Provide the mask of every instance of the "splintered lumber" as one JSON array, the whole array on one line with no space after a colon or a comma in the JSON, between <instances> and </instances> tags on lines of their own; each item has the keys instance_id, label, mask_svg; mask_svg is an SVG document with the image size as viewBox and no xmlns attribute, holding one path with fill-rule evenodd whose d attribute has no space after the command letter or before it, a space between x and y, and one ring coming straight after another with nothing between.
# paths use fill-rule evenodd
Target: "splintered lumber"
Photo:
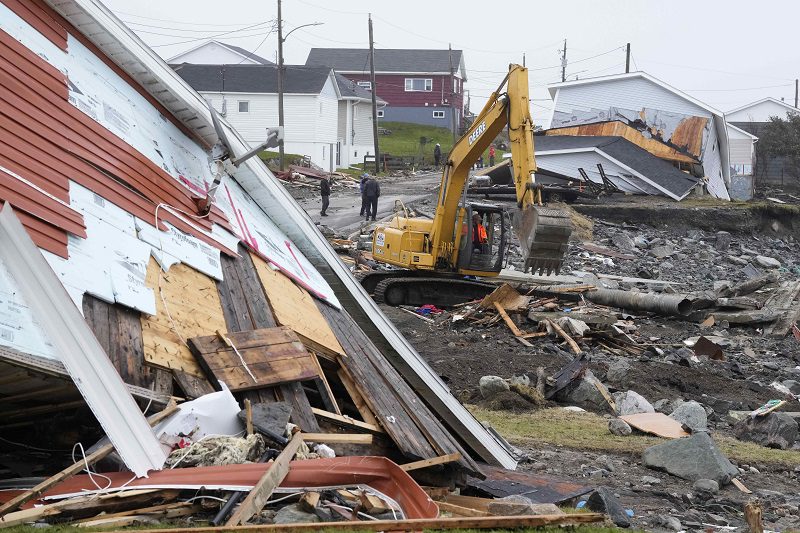
<instances>
[{"instance_id":1,"label":"splintered lumber","mask_svg":"<svg viewBox=\"0 0 800 533\"><path fill-rule=\"evenodd\" d=\"M522 337L524 334L513 321L499 302L494 302L493 304L495 308L498 312L508 327L516 337Z\"/></svg>"},{"instance_id":2,"label":"splintered lumber","mask_svg":"<svg viewBox=\"0 0 800 533\"><path fill-rule=\"evenodd\" d=\"M383 430L379 427L375 425L353 419L346 416L336 414L317 408L312 408L313 413L320 418L337 425L348 427L355 429L359 429L374 433L383 433Z\"/></svg>"},{"instance_id":3,"label":"splintered lumber","mask_svg":"<svg viewBox=\"0 0 800 533\"><path fill-rule=\"evenodd\" d=\"M114 449L112 444L108 443L86 457L84 461L77 462L54 475L46 479L27 491L19 495L0 506L0 517L40 495L57 484L74 475L80 472L85 468L87 463L90 466L108 456ZM148 417L148 422L151 427L154 426L179 409L173 399L169 404L160 412Z\"/></svg>"},{"instance_id":4,"label":"splintered lumber","mask_svg":"<svg viewBox=\"0 0 800 533\"><path fill-rule=\"evenodd\" d=\"M274 524L261 525L249 529L261 531L269 531L276 530L298 532L317 532L322 530L373 531L420 531L428 529L438 530L451 529L507 529L541 527L545 526L602 522L606 515L599 513L573 513L571 514L520 516L455 517L449 518L394 520L377 520L326 522L323 527L318 523ZM234 531L239 529L229 526L214 528L209 527L150 530L148 533L209 533L221 531Z\"/></svg>"},{"instance_id":5,"label":"splintered lumber","mask_svg":"<svg viewBox=\"0 0 800 533\"><path fill-rule=\"evenodd\" d=\"M503 284L481 300L479 306L480 308L489 309L496 303L502 305L504 309L515 311L523 310L529 302L530 298L522 295L508 283Z\"/></svg>"},{"instance_id":6,"label":"splintered lumber","mask_svg":"<svg viewBox=\"0 0 800 533\"><path fill-rule=\"evenodd\" d=\"M234 512L226 523L226 527L236 526L247 521L261 511L273 492L288 474L290 462L299 449L303 442L303 434L298 432L293 437L289 443L273 462L270 467L256 484L245 499Z\"/></svg>"},{"instance_id":7,"label":"splintered lumber","mask_svg":"<svg viewBox=\"0 0 800 533\"><path fill-rule=\"evenodd\" d=\"M575 354L579 354L582 353L581 349L573 339L557 324L553 321L548 319L546 323L567 342L570 347Z\"/></svg>"},{"instance_id":8,"label":"splintered lumber","mask_svg":"<svg viewBox=\"0 0 800 533\"><path fill-rule=\"evenodd\" d=\"M253 423L252 408L252 404L249 399L245 399L244 402L246 417L246 430L248 436L253 434Z\"/></svg>"},{"instance_id":9,"label":"splintered lumber","mask_svg":"<svg viewBox=\"0 0 800 533\"><path fill-rule=\"evenodd\" d=\"M163 517L172 518L193 514L201 511L202 509L200 505L189 502L174 502L169 503L114 513L107 513L75 521L81 527L94 527L102 519L113 519L132 516L153 515L158 515Z\"/></svg>"},{"instance_id":10,"label":"splintered lumber","mask_svg":"<svg viewBox=\"0 0 800 533\"><path fill-rule=\"evenodd\" d=\"M359 413L365 422L375 427L379 427L378 421L366 403L360 391L345 368L341 367L338 371L337 374Z\"/></svg>"},{"instance_id":11,"label":"splintered lumber","mask_svg":"<svg viewBox=\"0 0 800 533\"><path fill-rule=\"evenodd\" d=\"M486 511L464 507L444 501L437 501L437 505L441 511L449 512L449 513L460 516L473 517L481 517L489 515L488 511Z\"/></svg>"},{"instance_id":12,"label":"splintered lumber","mask_svg":"<svg viewBox=\"0 0 800 533\"><path fill-rule=\"evenodd\" d=\"M302 510L308 513L313 513L319 503L321 496L319 492L312 491L304 493L299 502L298 501L299 505Z\"/></svg>"},{"instance_id":13,"label":"splintered lumber","mask_svg":"<svg viewBox=\"0 0 800 533\"><path fill-rule=\"evenodd\" d=\"M411 471L429 467L453 462L460 461L462 457L460 453L457 452L437 457L404 464L398 466L405 471Z\"/></svg>"},{"instance_id":14,"label":"splintered lumber","mask_svg":"<svg viewBox=\"0 0 800 533\"><path fill-rule=\"evenodd\" d=\"M303 439L308 442L310 442L344 444L373 444L373 435L369 434L353 434L331 433L303 433Z\"/></svg>"}]
</instances>

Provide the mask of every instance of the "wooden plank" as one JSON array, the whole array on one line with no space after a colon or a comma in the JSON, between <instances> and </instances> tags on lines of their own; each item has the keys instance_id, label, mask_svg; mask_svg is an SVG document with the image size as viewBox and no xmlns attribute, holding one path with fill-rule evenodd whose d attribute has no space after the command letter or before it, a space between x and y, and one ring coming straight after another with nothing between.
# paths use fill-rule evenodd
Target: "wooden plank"
<instances>
[{"instance_id":1,"label":"wooden plank","mask_svg":"<svg viewBox=\"0 0 800 533\"><path fill-rule=\"evenodd\" d=\"M477 517L487 516L489 515L488 511L484 511L460 506L444 501L437 501L437 505L441 511L449 512L449 513L460 516Z\"/></svg>"},{"instance_id":2,"label":"wooden plank","mask_svg":"<svg viewBox=\"0 0 800 533\"><path fill-rule=\"evenodd\" d=\"M571 513L552 515L466 517L395 520L377 520L326 522L322 528L319 523L274 524L259 525L257 529L263 531L317 532L321 529L328 530L371 531L411 531L465 529L513 529L543 527L550 525L560 525L594 523L604 521L607 515L600 513ZM149 530L149 533L209 533L221 531L235 531L239 529L227 526L216 528L207 527Z\"/></svg>"},{"instance_id":3,"label":"wooden plank","mask_svg":"<svg viewBox=\"0 0 800 533\"><path fill-rule=\"evenodd\" d=\"M485 498L452 494L447 494L442 497L434 497L434 499L444 501L461 507L473 509L481 511L488 511L489 505L495 500L491 498Z\"/></svg>"},{"instance_id":4,"label":"wooden plank","mask_svg":"<svg viewBox=\"0 0 800 533\"><path fill-rule=\"evenodd\" d=\"M373 434L359 434L329 433L307 433L303 432L303 438L306 442L310 442L340 444L373 444Z\"/></svg>"},{"instance_id":5,"label":"wooden plank","mask_svg":"<svg viewBox=\"0 0 800 533\"><path fill-rule=\"evenodd\" d=\"M81 527L93 527L89 524L99 519L110 519L130 516L133 515L149 515L156 514L165 515L168 511L183 510L188 510L189 513L200 512L202 509L200 505L189 502L172 502L163 504L113 513L98 515L88 518L78 520L73 522Z\"/></svg>"},{"instance_id":6,"label":"wooden plank","mask_svg":"<svg viewBox=\"0 0 800 533\"><path fill-rule=\"evenodd\" d=\"M460 453L456 452L451 454L404 464L398 466L405 471L411 471L429 467L453 462L460 461L462 457Z\"/></svg>"},{"instance_id":7,"label":"wooden plank","mask_svg":"<svg viewBox=\"0 0 800 533\"><path fill-rule=\"evenodd\" d=\"M252 408L252 403L249 399L245 399L244 404L246 416L246 427L247 435L253 435L253 431Z\"/></svg>"},{"instance_id":8,"label":"wooden plank","mask_svg":"<svg viewBox=\"0 0 800 533\"><path fill-rule=\"evenodd\" d=\"M258 257L250 255L268 299L276 320L280 325L289 326L297 332L336 353L344 353L343 349L326 321L317 307L313 297L304 289L295 284L292 280L280 272L273 270L268 263Z\"/></svg>"},{"instance_id":9,"label":"wooden plank","mask_svg":"<svg viewBox=\"0 0 800 533\"><path fill-rule=\"evenodd\" d=\"M516 337L522 337L524 334L518 327L506 312L502 305L498 302L493 302L494 307L498 312L508 327Z\"/></svg>"},{"instance_id":10,"label":"wooden plank","mask_svg":"<svg viewBox=\"0 0 800 533\"><path fill-rule=\"evenodd\" d=\"M184 264L175 264L164 274L155 260L151 258L146 274L146 285L154 290L156 303L157 314L153 316L141 314L142 335L144 348L144 358L149 364L175 370L183 371L195 376L204 377L202 370L186 344L188 338L211 334L218 330L227 330L218 291L214 280Z\"/></svg>"},{"instance_id":11,"label":"wooden plank","mask_svg":"<svg viewBox=\"0 0 800 533\"><path fill-rule=\"evenodd\" d=\"M337 362L339 357L345 356L345 354L333 350L305 336L300 332L295 331L300 340L306 347L308 349L314 353L332 362Z\"/></svg>"},{"instance_id":12,"label":"wooden plank","mask_svg":"<svg viewBox=\"0 0 800 533\"><path fill-rule=\"evenodd\" d=\"M311 351L311 356L317 370L318 377L315 381L316 385L326 409L334 412L341 416L341 412L338 403L316 355Z\"/></svg>"},{"instance_id":13,"label":"wooden plank","mask_svg":"<svg viewBox=\"0 0 800 533\"><path fill-rule=\"evenodd\" d=\"M236 526L246 522L256 514L260 512L273 492L288 474L290 462L303 442L302 433L296 433L288 444L253 488L245 499L234 512L226 523L225 527Z\"/></svg>"},{"instance_id":14,"label":"wooden plank","mask_svg":"<svg viewBox=\"0 0 800 533\"><path fill-rule=\"evenodd\" d=\"M342 367L337 373L337 374L348 393L353 403L364 421L372 426L379 427L379 423L370 409L364 400L357 386L347 372L346 368Z\"/></svg>"},{"instance_id":15,"label":"wooden plank","mask_svg":"<svg viewBox=\"0 0 800 533\"><path fill-rule=\"evenodd\" d=\"M204 395L215 392L215 390L208 380L204 377L198 376L179 370L173 370L172 373L175 380L185 395L189 399L194 399Z\"/></svg>"},{"instance_id":16,"label":"wooden plank","mask_svg":"<svg viewBox=\"0 0 800 533\"><path fill-rule=\"evenodd\" d=\"M85 458L85 461L80 461L66 468L54 475L46 479L27 491L19 495L0 506L0 517L9 512L37 497L59 483L81 471L85 468L87 463L90 466L95 463L106 457L114 450L113 445L109 443L103 446ZM155 425L179 409L173 400L163 410L149 417L148 421L151 427Z\"/></svg>"},{"instance_id":17,"label":"wooden plank","mask_svg":"<svg viewBox=\"0 0 800 533\"><path fill-rule=\"evenodd\" d=\"M551 320L546 320L546 323L564 339L570 347L575 354L581 354L582 351L575 341L557 324Z\"/></svg>"},{"instance_id":18,"label":"wooden plank","mask_svg":"<svg viewBox=\"0 0 800 533\"><path fill-rule=\"evenodd\" d=\"M325 420L334 424L355 429L359 429L373 433L383 434L384 432L379 426L356 420L349 417L332 413L316 408L312 408L312 412L317 416Z\"/></svg>"},{"instance_id":19,"label":"wooden plank","mask_svg":"<svg viewBox=\"0 0 800 533\"><path fill-rule=\"evenodd\" d=\"M282 400L288 402L292 407L291 421L298 426L304 431L319 432L320 430L317 420L313 413L310 403L300 381L279 385L278 388Z\"/></svg>"}]
</instances>

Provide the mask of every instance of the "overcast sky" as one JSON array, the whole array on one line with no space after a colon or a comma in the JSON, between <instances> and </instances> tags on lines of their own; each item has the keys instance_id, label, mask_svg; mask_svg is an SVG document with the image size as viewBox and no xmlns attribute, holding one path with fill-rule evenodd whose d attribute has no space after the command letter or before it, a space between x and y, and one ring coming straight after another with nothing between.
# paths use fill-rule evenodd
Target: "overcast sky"
<instances>
[{"instance_id":1,"label":"overcast sky","mask_svg":"<svg viewBox=\"0 0 800 533\"><path fill-rule=\"evenodd\" d=\"M549 114L548 83L560 81L560 50L567 39L567 79L592 77L625 72L625 43L632 43L632 70L642 70L725 112L767 96L794 102L794 79L800 76L800 47L797 42L800 2L793 0L758 2L750 0L568 0L500 2L409 0L395 1L357 0L283 0L284 32L302 24L322 22L321 26L300 29L288 37L283 50L286 64L303 64L311 47L368 47L367 13L372 12L376 48L463 48L472 110L476 113L505 74L509 62L521 62L524 53L530 73L534 119L540 124ZM210 37L243 47L274 61L278 42L273 26L277 15L277 0L104 0L107 5L165 59L198 45Z\"/></svg>"}]
</instances>

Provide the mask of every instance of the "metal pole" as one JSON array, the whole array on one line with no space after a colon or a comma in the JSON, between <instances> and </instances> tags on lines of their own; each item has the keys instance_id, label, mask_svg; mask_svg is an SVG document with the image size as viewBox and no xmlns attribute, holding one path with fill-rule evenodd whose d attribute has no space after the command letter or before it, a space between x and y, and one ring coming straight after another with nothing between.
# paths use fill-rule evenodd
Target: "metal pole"
<instances>
[{"instance_id":1,"label":"metal pole","mask_svg":"<svg viewBox=\"0 0 800 533\"><path fill-rule=\"evenodd\" d=\"M794 104L795 108L798 108L798 100L800 85L800 80L796 79L795 82L795 97Z\"/></svg>"},{"instance_id":2,"label":"metal pole","mask_svg":"<svg viewBox=\"0 0 800 533\"><path fill-rule=\"evenodd\" d=\"M630 47L630 43L627 43L626 48L626 68L625 72L628 73L630 72L630 56L631 58L630 52L631 48Z\"/></svg>"},{"instance_id":3,"label":"metal pole","mask_svg":"<svg viewBox=\"0 0 800 533\"><path fill-rule=\"evenodd\" d=\"M564 45L561 66L562 64L561 80L563 83L566 79L567 56L567 41L565 38L564 43Z\"/></svg>"},{"instance_id":4,"label":"metal pole","mask_svg":"<svg viewBox=\"0 0 800 533\"><path fill-rule=\"evenodd\" d=\"M282 129L284 125L283 80L283 71L284 67L283 56L283 40L282 23L281 0L277 0L278 13L277 18L278 30L278 75L277 79L278 85L278 103L279 125ZM279 166L281 171L285 171L284 150L284 142L282 138L279 143Z\"/></svg>"},{"instance_id":5,"label":"metal pole","mask_svg":"<svg viewBox=\"0 0 800 533\"><path fill-rule=\"evenodd\" d=\"M369 43L370 49L369 53L371 89L372 114L375 160L375 170L376 174L380 172L380 160L378 134L376 87L374 60L374 52L373 29L371 16L371 12L368 17L369 37Z\"/></svg>"}]
</instances>

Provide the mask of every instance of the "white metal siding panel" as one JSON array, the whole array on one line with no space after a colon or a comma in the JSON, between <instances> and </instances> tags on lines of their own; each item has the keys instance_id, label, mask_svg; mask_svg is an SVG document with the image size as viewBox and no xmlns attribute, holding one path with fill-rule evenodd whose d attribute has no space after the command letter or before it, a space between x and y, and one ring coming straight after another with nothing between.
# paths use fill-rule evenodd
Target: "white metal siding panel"
<instances>
[{"instance_id":1,"label":"white metal siding panel","mask_svg":"<svg viewBox=\"0 0 800 533\"><path fill-rule=\"evenodd\" d=\"M753 142L749 139L738 139L730 138L730 156L732 165L741 164L752 164L753 156Z\"/></svg>"},{"instance_id":2,"label":"white metal siding panel","mask_svg":"<svg viewBox=\"0 0 800 533\"><path fill-rule=\"evenodd\" d=\"M353 114L354 114L353 123L353 128L355 132L355 139L354 144L359 145L373 145L373 140L372 119L371 104L364 102L359 102L354 105Z\"/></svg>"},{"instance_id":3,"label":"white metal siding panel","mask_svg":"<svg viewBox=\"0 0 800 533\"><path fill-rule=\"evenodd\" d=\"M792 110L781 104L768 100L733 113L726 113L726 120L730 122L769 122L770 116L776 116L785 119L787 112L792 112ZM800 113L800 109L794 111Z\"/></svg>"},{"instance_id":4,"label":"white metal siding panel","mask_svg":"<svg viewBox=\"0 0 800 533\"><path fill-rule=\"evenodd\" d=\"M631 177L627 171L594 151L559 154L536 153L536 165L545 169L572 177L578 180L583 179L577 169L583 168L592 182L603 183L597 165L601 163L607 176L621 189L625 192L636 194L644 192L652 194L662 194L657 190L637 178Z\"/></svg>"},{"instance_id":5,"label":"white metal siding panel","mask_svg":"<svg viewBox=\"0 0 800 533\"><path fill-rule=\"evenodd\" d=\"M611 106L639 110L645 107L683 114L707 117L711 118L711 113L699 106L648 80L641 78L631 78L558 88L555 110L567 113L574 110L606 109Z\"/></svg>"},{"instance_id":6,"label":"white metal siding panel","mask_svg":"<svg viewBox=\"0 0 800 533\"><path fill-rule=\"evenodd\" d=\"M711 127L705 149L701 157L704 172L707 179L707 190L713 197L730 200L728 193L723 172L723 167L721 149L716 129Z\"/></svg>"},{"instance_id":7,"label":"white metal siding panel","mask_svg":"<svg viewBox=\"0 0 800 533\"><path fill-rule=\"evenodd\" d=\"M326 143L335 143L338 138L338 100L334 97L324 96L320 95L317 99L316 111L317 113L316 122L316 126L313 131L315 141Z\"/></svg>"},{"instance_id":8,"label":"white metal siding panel","mask_svg":"<svg viewBox=\"0 0 800 533\"><path fill-rule=\"evenodd\" d=\"M343 141L343 143L349 143L350 141L347 131L347 117L349 102L344 100L338 102L338 113L337 136L338 139Z\"/></svg>"}]
</instances>

